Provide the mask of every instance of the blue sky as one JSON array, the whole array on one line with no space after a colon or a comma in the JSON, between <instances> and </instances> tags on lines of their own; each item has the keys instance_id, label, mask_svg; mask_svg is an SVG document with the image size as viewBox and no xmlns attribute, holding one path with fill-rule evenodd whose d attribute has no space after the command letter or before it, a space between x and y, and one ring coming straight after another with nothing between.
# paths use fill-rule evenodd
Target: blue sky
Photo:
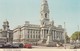
<instances>
[{"instance_id":1,"label":"blue sky","mask_svg":"<svg viewBox=\"0 0 80 51\"><path fill-rule=\"evenodd\" d=\"M23 25L25 21L30 21L30 23L35 24L40 24L40 6L41 0L0 0L0 28L2 28L3 21L6 19L10 22L10 28L13 29L17 26L19 25ZM50 11L50 19L53 20L54 20L56 26L60 24L63 25L64 25L64 22L66 22L66 27L68 34L69 35L70 35L74 32L78 30L77 25L80 25L80 16L79 18L80 14L80 0L48 0L49 7Z\"/></svg>"}]
</instances>

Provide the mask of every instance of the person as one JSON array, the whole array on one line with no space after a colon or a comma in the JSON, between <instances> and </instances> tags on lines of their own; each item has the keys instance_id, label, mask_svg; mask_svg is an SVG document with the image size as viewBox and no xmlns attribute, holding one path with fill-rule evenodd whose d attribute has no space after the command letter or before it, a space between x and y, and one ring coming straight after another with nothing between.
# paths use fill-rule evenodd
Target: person
<instances>
[{"instance_id":1,"label":"person","mask_svg":"<svg viewBox=\"0 0 80 51\"><path fill-rule=\"evenodd\" d=\"M59 47L59 44L57 42L56 46Z\"/></svg>"},{"instance_id":2,"label":"person","mask_svg":"<svg viewBox=\"0 0 80 51\"><path fill-rule=\"evenodd\" d=\"M64 46L65 50L66 48L66 43Z\"/></svg>"}]
</instances>

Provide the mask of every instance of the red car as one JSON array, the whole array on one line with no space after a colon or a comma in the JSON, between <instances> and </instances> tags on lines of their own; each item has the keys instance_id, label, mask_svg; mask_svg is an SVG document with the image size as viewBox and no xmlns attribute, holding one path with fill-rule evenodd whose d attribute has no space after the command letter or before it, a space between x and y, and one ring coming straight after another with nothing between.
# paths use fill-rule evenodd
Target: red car
<instances>
[{"instance_id":1,"label":"red car","mask_svg":"<svg viewBox=\"0 0 80 51\"><path fill-rule=\"evenodd\" d=\"M30 44L24 44L24 48L32 48L32 45Z\"/></svg>"}]
</instances>

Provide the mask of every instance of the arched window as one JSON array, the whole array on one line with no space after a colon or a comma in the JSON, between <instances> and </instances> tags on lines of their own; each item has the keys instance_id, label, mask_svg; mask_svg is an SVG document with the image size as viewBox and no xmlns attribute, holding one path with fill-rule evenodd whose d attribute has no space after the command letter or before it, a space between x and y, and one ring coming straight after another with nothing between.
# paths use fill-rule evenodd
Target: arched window
<instances>
[{"instance_id":1,"label":"arched window","mask_svg":"<svg viewBox=\"0 0 80 51\"><path fill-rule=\"evenodd\" d=\"M45 15L45 18L47 18L47 12Z\"/></svg>"},{"instance_id":2,"label":"arched window","mask_svg":"<svg viewBox=\"0 0 80 51\"><path fill-rule=\"evenodd\" d=\"M47 29L47 33L48 35L48 31Z\"/></svg>"},{"instance_id":3,"label":"arched window","mask_svg":"<svg viewBox=\"0 0 80 51\"><path fill-rule=\"evenodd\" d=\"M29 35L28 33L28 37L29 39Z\"/></svg>"},{"instance_id":4,"label":"arched window","mask_svg":"<svg viewBox=\"0 0 80 51\"><path fill-rule=\"evenodd\" d=\"M43 23L44 25L44 22Z\"/></svg>"},{"instance_id":5,"label":"arched window","mask_svg":"<svg viewBox=\"0 0 80 51\"><path fill-rule=\"evenodd\" d=\"M43 15L42 13L41 16Z\"/></svg>"}]
</instances>

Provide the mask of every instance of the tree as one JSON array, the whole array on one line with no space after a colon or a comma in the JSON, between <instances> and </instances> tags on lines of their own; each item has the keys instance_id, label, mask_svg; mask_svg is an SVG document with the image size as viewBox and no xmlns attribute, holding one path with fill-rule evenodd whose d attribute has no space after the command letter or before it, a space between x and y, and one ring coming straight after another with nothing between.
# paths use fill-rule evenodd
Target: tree
<instances>
[{"instance_id":1,"label":"tree","mask_svg":"<svg viewBox=\"0 0 80 51\"><path fill-rule=\"evenodd\" d=\"M74 32L71 36L72 40L76 40L79 39L80 41L80 32L78 31Z\"/></svg>"}]
</instances>

